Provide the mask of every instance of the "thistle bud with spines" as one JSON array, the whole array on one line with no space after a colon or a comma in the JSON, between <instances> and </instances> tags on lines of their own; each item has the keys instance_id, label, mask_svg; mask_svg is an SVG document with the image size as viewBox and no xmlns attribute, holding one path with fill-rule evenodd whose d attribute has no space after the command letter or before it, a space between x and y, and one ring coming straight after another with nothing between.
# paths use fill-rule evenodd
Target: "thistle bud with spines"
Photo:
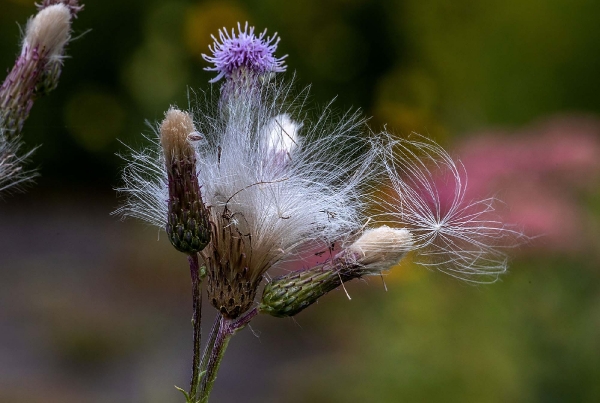
<instances>
[{"instance_id":1,"label":"thistle bud with spines","mask_svg":"<svg viewBox=\"0 0 600 403\"><path fill-rule=\"evenodd\" d=\"M196 132L191 116L187 113L171 107L167 112L160 128L161 138L161 144L164 154L168 183L169 198L168 203L168 215L166 229L170 241L177 250L188 254L197 253L204 249L210 240L210 223L208 217L208 210L202 201L200 189L196 171L196 152L188 137Z\"/></svg>"},{"instance_id":2,"label":"thistle bud with spines","mask_svg":"<svg viewBox=\"0 0 600 403\"><path fill-rule=\"evenodd\" d=\"M338 287L343 283L369 275L379 274L383 271L398 263L412 247L412 235L405 229L393 229L386 226L377 228L365 231L363 235L329 261L309 269L293 272L273 279L264 289L261 303L259 308L260 312L269 314L276 317L287 317L295 315L314 303L322 296Z\"/></svg>"}]
</instances>

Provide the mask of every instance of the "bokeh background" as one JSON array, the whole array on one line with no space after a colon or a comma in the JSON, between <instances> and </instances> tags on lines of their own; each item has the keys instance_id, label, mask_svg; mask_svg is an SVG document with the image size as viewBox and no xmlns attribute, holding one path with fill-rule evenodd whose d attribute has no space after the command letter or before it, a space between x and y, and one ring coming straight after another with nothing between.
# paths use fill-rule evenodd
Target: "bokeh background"
<instances>
[{"instance_id":1,"label":"bokeh background","mask_svg":"<svg viewBox=\"0 0 600 403\"><path fill-rule=\"evenodd\" d=\"M61 402L159 403L184 401L173 385L187 388L191 356L190 287L186 262L153 227L109 215L120 205L116 193L123 161L115 154L128 152L123 144L144 146L142 134L150 132L145 122L157 122L171 103L187 107L189 90L210 87L202 56L219 27L245 22L281 35L279 55L288 54L288 77L295 71L299 88L312 84L311 99L314 110L335 97L338 111L360 106L375 130L385 125L400 137L415 131L432 137L462 158L469 175L471 196L495 195L507 202L506 220L521 225L533 241L514 250L509 273L494 285L474 286L405 263L386 276L387 293L380 279L348 285L349 301L343 291L333 292L291 321L261 316L231 342L213 393L213 401L226 402L600 402L600 27L600 2L589 0L288 0L169 1L161 0L90 0L74 24L75 33L58 90L35 104L23 134L28 146L40 145L32 164L42 172L34 187L0 200L0 402ZM20 28L34 11L32 0L0 0L0 70L9 70L18 51ZM205 325L209 325L213 312L205 303Z\"/></svg>"}]
</instances>

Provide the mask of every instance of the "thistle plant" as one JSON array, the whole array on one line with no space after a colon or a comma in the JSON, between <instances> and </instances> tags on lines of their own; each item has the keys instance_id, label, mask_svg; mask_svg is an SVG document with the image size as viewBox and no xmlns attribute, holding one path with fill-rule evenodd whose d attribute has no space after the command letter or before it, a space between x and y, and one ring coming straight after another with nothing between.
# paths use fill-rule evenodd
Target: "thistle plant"
<instances>
[{"instance_id":1,"label":"thistle plant","mask_svg":"<svg viewBox=\"0 0 600 403\"><path fill-rule=\"evenodd\" d=\"M33 151L20 153L22 146L21 133L25 121L28 117L34 102L39 97L47 94L57 87L65 56L65 48L71 37L71 21L83 7L75 0L44 0L38 7L39 12L28 21L22 42L21 51L8 75L0 88L0 192L21 185L35 176L35 172L24 170L23 166Z\"/></svg>"},{"instance_id":2,"label":"thistle plant","mask_svg":"<svg viewBox=\"0 0 600 403\"><path fill-rule=\"evenodd\" d=\"M222 30L205 59L213 65L205 69L218 74L211 82L220 82L219 94L199 93L196 106L186 112L171 106L147 148L128 155L123 175L124 185L119 189L127 199L118 214L140 218L165 230L174 247L188 256L192 275L194 353L190 389L184 393L188 402L207 402L230 337L245 326L259 313L279 317L292 317L316 302L320 297L352 280L383 273L411 254L417 263L474 282L492 282L506 270L507 258L501 247L512 245L521 234L488 217L494 210L494 200L465 201L466 174L437 143L417 135L399 140L386 132L374 133L356 111L335 117L329 105L314 122L304 115L307 89L294 96L293 85L278 77L286 70L282 57L274 56L280 38L262 33L258 35L247 25L231 31ZM200 292L203 288L216 312L214 325L200 357ZM441 181L435 171L446 172Z\"/></svg>"}]
</instances>

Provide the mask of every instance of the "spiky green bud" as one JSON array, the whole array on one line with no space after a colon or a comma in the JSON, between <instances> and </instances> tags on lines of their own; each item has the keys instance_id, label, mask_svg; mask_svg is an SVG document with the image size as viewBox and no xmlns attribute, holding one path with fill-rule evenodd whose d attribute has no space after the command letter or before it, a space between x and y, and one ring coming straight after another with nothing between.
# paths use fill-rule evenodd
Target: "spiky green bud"
<instances>
[{"instance_id":1,"label":"spiky green bud","mask_svg":"<svg viewBox=\"0 0 600 403\"><path fill-rule=\"evenodd\" d=\"M368 275L379 274L399 262L411 248L413 243L412 236L407 230L390 228L386 226L365 231L356 241L329 261L309 269L294 272L275 278L265 287L259 311L278 317L285 317L294 316L315 302L322 296L348 281Z\"/></svg>"},{"instance_id":2,"label":"spiky green bud","mask_svg":"<svg viewBox=\"0 0 600 403\"><path fill-rule=\"evenodd\" d=\"M322 296L338 287L344 282L360 277L368 273L361 269L361 265L356 263L350 263L340 258L336 258L331 261L306 270L294 272L275 278L265 287L259 308L260 312L269 314L276 317L285 317L294 316L315 302Z\"/></svg>"}]
</instances>

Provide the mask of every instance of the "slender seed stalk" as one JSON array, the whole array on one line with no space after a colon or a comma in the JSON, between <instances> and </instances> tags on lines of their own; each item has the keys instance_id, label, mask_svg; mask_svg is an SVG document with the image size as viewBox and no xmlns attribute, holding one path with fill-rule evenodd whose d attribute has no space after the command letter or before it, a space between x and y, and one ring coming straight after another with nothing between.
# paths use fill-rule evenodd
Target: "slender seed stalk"
<instances>
[{"instance_id":1,"label":"slender seed stalk","mask_svg":"<svg viewBox=\"0 0 600 403\"><path fill-rule=\"evenodd\" d=\"M200 391L200 403L208 403L209 396L215 381L222 359L224 355L230 339L235 333L245 327L258 313L258 309L254 308L243 316L235 320L228 319L219 313L213 328L214 340L202 379ZM209 353L210 344L206 346L203 362Z\"/></svg>"},{"instance_id":2,"label":"slender seed stalk","mask_svg":"<svg viewBox=\"0 0 600 403\"><path fill-rule=\"evenodd\" d=\"M219 325L218 329L209 359L207 364L206 371L203 377L201 388L200 403L208 403L209 396L215 381L219 367L232 334L229 330L229 326L228 319L225 318L219 313Z\"/></svg>"},{"instance_id":3,"label":"slender seed stalk","mask_svg":"<svg viewBox=\"0 0 600 403\"><path fill-rule=\"evenodd\" d=\"M192 324L193 326L193 356L192 373L190 383L190 390L189 394L193 399L196 395L200 380L199 368L200 364L201 336L201 309L202 301L200 289L201 287L201 280L199 270L198 256L197 253L189 254L188 260L189 260L192 284L193 310Z\"/></svg>"},{"instance_id":4,"label":"slender seed stalk","mask_svg":"<svg viewBox=\"0 0 600 403\"><path fill-rule=\"evenodd\" d=\"M205 346L204 350L200 364L199 371L199 375L202 379L205 372L215 343L220 326L221 315L216 315L208 340Z\"/></svg>"}]
</instances>

